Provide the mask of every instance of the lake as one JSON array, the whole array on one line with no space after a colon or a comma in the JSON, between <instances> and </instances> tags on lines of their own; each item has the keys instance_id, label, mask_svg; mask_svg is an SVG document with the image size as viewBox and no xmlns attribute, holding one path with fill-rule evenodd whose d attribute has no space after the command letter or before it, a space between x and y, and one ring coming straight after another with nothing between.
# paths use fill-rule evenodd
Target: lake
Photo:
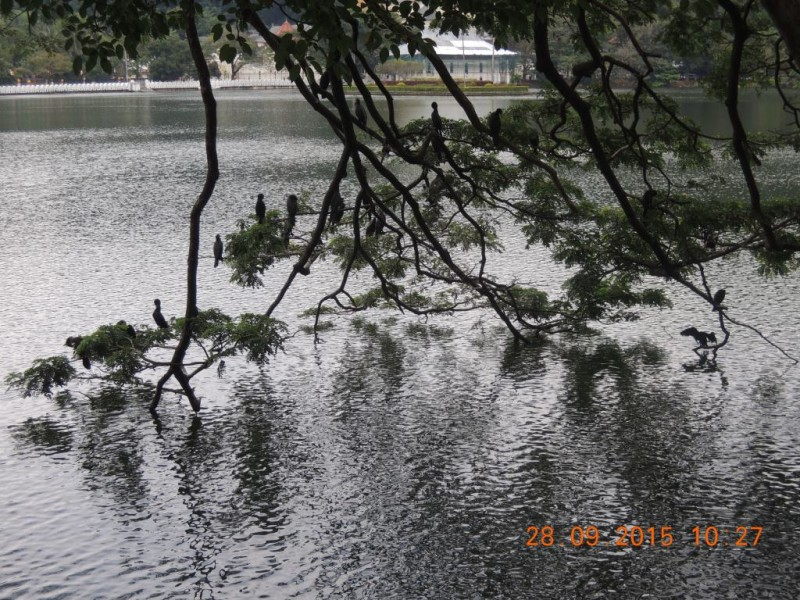
<instances>
[{"instance_id":1,"label":"lake","mask_svg":"<svg viewBox=\"0 0 800 600\"><path fill-rule=\"evenodd\" d=\"M697 598L796 598L800 565L800 378L799 369L746 328L735 327L714 368L700 368L682 329L692 324L713 329L715 317L706 303L672 286L673 310L644 310L640 321L599 328L595 336L558 336L531 347L518 347L491 314L420 320L387 312L336 321L317 344L299 328L311 322L298 314L336 286L336 267L322 262L291 291L276 313L295 333L282 353L263 369L230 359L223 378L211 371L196 379L204 410L196 418L185 401L167 395L155 421L147 410L149 397L85 388L49 401L0 389L0 598ZM189 212L204 175L202 106L197 92L0 98L0 215L4 250L0 255L0 378L38 358L66 351L64 339L120 319L148 324L156 296L168 318L182 311ZM212 267L211 243L252 211L257 192L276 204L290 191L321 195L338 159L338 142L297 93L219 92L221 178L203 219L199 304L232 313L265 311L292 265L268 271L261 290L243 290L228 283L228 269ZM727 290L730 316L758 328L793 354L800 331L799 275L765 281L744 256L708 268L709 279ZM526 250L520 235L509 231L499 271L524 274L557 292L562 271L541 247ZM766 190L798 193L797 156L781 151L758 172ZM752 125L778 127L782 121L773 98L746 97L746 114ZM694 118L721 132L720 107L687 93L678 98ZM430 114L430 97L397 99L400 121ZM719 194L743 194L730 163L720 165ZM515 99L475 98L479 115ZM438 98L443 117L460 116L456 103ZM600 193L602 181L587 173L583 185ZM357 191L346 179L341 192L350 201Z\"/></svg>"}]
</instances>

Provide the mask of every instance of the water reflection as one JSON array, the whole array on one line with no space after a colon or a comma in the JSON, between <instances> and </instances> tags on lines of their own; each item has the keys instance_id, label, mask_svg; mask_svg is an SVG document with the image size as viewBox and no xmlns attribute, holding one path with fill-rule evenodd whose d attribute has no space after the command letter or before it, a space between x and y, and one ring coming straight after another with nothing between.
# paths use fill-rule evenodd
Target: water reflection
<instances>
[{"instance_id":1,"label":"water reflection","mask_svg":"<svg viewBox=\"0 0 800 600\"><path fill-rule=\"evenodd\" d=\"M627 347L602 337L587 345L571 339L522 348L511 340L497 348L479 334L424 343L426 335L404 336L405 326L377 324L326 341L326 349L289 369L258 371L232 381L237 402L200 418L190 417L173 404L166 406L160 423L151 422L143 399L103 392L90 402L65 402L54 416L16 427L13 437L23 455L47 457L55 451L82 467L83 478L107 530L125 532L120 541L126 567L102 592L121 596L133 589L155 597L177 592L207 598L246 594L305 598L528 597L533 588L550 598L662 595L664 589L679 590L682 597L732 596L753 589L753 582L736 574L760 569L759 589L787 599L794 591L787 571L797 565L788 533L800 530L796 509L800 463L770 419L786 398L780 387L757 382L762 400L743 434L732 431L731 412L719 409L710 386L699 392L663 378L664 352L645 341ZM596 525L610 542L618 525L671 526L677 539L670 548L571 547L569 532L575 524ZM729 527L758 523L769 530L758 549L696 548L689 532L698 523ZM555 527L559 542L553 548L525 546L530 525ZM36 596L43 589L30 580L20 592ZM764 560L777 561L782 567L764 570Z\"/></svg>"}]
</instances>

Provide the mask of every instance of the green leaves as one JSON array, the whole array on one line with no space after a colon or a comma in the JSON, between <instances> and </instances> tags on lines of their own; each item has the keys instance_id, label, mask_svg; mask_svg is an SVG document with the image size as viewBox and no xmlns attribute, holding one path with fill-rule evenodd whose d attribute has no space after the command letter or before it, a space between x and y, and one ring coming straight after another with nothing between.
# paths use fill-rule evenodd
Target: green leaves
<instances>
[{"instance_id":1,"label":"green leaves","mask_svg":"<svg viewBox=\"0 0 800 600\"><path fill-rule=\"evenodd\" d=\"M21 391L24 397L41 394L51 398L54 388L63 387L75 376L76 371L65 356L55 356L50 358L34 360L31 367L20 373L11 373L5 379L6 384L11 388Z\"/></svg>"}]
</instances>

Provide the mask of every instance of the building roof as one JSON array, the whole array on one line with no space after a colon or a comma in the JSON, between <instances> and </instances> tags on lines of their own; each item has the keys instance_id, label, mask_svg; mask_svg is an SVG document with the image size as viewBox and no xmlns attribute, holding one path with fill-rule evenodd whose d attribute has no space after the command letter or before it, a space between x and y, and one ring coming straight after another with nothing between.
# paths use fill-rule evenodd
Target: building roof
<instances>
[{"instance_id":1,"label":"building roof","mask_svg":"<svg viewBox=\"0 0 800 600\"><path fill-rule=\"evenodd\" d=\"M458 37L451 34L438 34L427 29L423 37L434 42L436 54L441 57L460 57L464 56L475 57L504 57L517 56L517 52L504 49L496 49L491 42L480 39L474 32ZM400 45L400 54L409 56L408 45Z\"/></svg>"}]
</instances>

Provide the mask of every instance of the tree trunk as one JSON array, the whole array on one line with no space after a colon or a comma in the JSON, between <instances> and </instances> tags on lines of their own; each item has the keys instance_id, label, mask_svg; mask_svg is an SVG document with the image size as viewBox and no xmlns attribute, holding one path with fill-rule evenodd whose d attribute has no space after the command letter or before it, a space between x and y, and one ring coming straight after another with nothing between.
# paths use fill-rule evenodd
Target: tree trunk
<instances>
[{"instance_id":1,"label":"tree trunk","mask_svg":"<svg viewBox=\"0 0 800 600\"><path fill-rule=\"evenodd\" d=\"M203 211L213 193L219 174L218 160L216 147L217 131L217 122L216 103L211 86L210 73L200 43L195 20L193 2L186 11L186 34L200 84L200 89L205 111L205 142L207 162L207 172L204 186L193 206L190 217L190 235L188 256L186 304L184 325L178 345L175 350L169 368L159 381L150 408L154 412L160 400L164 384L172 375L177 380L189 400L194 411L199 412L200 402L190 385L190 380L183 366L183 362L192 338L193 320L197 313L197 274L199 258L200 220Z\"/></svg>"}]
</instances>

